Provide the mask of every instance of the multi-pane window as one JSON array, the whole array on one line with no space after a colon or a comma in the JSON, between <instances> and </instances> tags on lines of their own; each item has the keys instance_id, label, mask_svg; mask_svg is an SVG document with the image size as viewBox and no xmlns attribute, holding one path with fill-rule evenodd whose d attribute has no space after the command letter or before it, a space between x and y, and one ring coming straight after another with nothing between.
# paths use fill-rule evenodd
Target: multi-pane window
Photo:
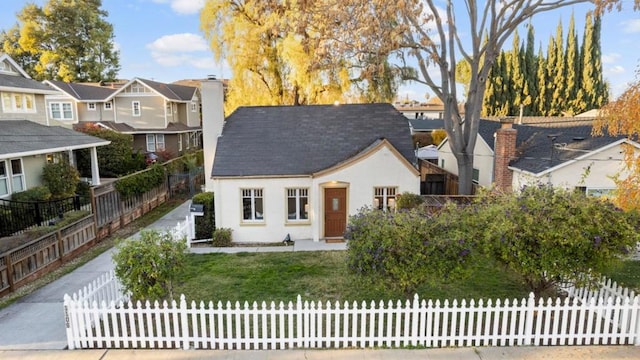
<instances>
[{"instance_id":1,"label":"multi-pane window","mask_svg":"<svg viewBox=\"0 0 640 360\"><path fill-rule=\"evenodd\" d=\"M264 221L263 195L263 189L242 189L242 201L243 217L243 221Z\"/></svg>"},{"instance_id":2,"label":"multi-pane window","mask_svg":"<svg viewBox=\"0 0 640 360\"><path fill-rule=\"evenodd\" d=\"M141 111L140 102L138 101L132 101L132 115L135 116L139 116L141 115Z\"/></svg>"},{"instance_id":3,"label":"multi-pane window","mask_svg":"<svg viewBox=\"0 0 640 360\"><path fill-rule=\"evenodd\" d=\"M110 100L109 102L105 102L104 105L104 109L107 110L112 110L112 103Z\"/></svg>"},{"instance_id":4,"label":"multi-pane window","mask_svg":"<svg viewBox=\"0 0 640 360\"><path fill-rule=\"evenodd\" d=\"M87 109L90 111L95 111L96 109L96 103L87 103Z\"/></svg>"},{"instance_id":5,"label":"multi-pane window","mask_svg":"<svg viewBox=\"0 0 640 360\"><path fill-rule=\"evenodd\" d=\"M8 175L8 174L5 161L0 161L0 197L5 196L9 194Z\"/></svg>"},{"instance_id":6,"label":"multi-pane window","mask_svg":"<svg viewBox=\"0 0 640 360\"><path fill-rule=\"evenodd\" d=\"M479 169L475 168L473 168L472 178L472 182L475 184L478 184L479 182Z\"/></svg>"},{"instance_id":7,"label":"multi-pane window","mask_svg":"<svg viewBox=\"0 0 640 360\"><path fill-rule=\"evenodd\" d=\"M196 102L191 102L191 111L193 112L197 112L198 109L197 104Z\"/></svg>"},{"instance_id":8,"label":"multi-pane window","mask_svg":"<svg viewBox=\"0 0 640 360\"><path fill-rule=\"evenodd\" d=\"M25 190L24 177L21 159L12 159L11 162L11 176L12 192L19 192Z\"/></svg>"},{"instance_id":9,"label":"multi-pane window","mask_svg":"<svg viewBox=\"0 0 640 360\"><path fill-rule=\"evenodd\" d=\"M16 113L27 112L35 112L34 97L32 94L12 93L2 93L2 104L4 112L12 112Z\"/></svg>"},{"instance_id":10,"label":"multi-pane window","mask_svg":"<svg viewBox=\"0 0 640 360\"><path fill-rule=\"evenodd\" d=\"M374 187L374 208L387 211L386 210L390 209L391 210L395 209L396 193L396 187Z\"/></svg>"},{"instance_id":11,"label":"multi-pane window","mask_svg":"<svg viewBox=\"0 0 640 360\"><path fill-rule=\"evenodd\" d=\"M50 104L51 118L58 120L72 120L73 118L72 106L70 102L54 102Z\"/></svg>"},{"instance_id":12,"label":"multi-pane window","mask_svg":"<svg viewBox=\"0 0 640 360\"><path fill-rule=\"evenodd\" d=\"M308 220L308 212L309 210L308 205L308 189L304 188L292 188L287 190L287 220Z\"/></svg>"},{"instance_id":13,"label":"multi-pane window","mask_svg":"<svg viewBox=\"0 0 640 360\"><path fill-rule=\"evenodd\" d=\"M164 134L147 134L146 137L147 147L147 151L151 152L163 150L165 149L165 143Z\"/></svg>"}]
</instances>

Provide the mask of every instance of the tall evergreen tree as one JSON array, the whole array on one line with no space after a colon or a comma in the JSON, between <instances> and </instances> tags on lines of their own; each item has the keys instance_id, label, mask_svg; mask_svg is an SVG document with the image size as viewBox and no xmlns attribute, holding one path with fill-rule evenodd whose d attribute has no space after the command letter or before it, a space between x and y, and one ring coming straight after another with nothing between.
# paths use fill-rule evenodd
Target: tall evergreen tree
<instances>
[{"instance_id":1,"label":"tall evergreen tree","mask_svg":"<svg viewBox=\"0 0 640 360\"><path fill-rule=\"evenodd\" d=\"M524 94L525 88L525 79L523 71L523 65L521 61L522 58L520 52L520 39L517 30L514 32L512 50L507 55L508 64L506 69L509 76L509 92L507 101L508 115L514 115L518 114L521 106L528 105L530 99Z\"/></svg>"},{"instance_id":2,"label":"tall evergreen tree","mask_svg":"<svg viewBox=\"0 0 640 360\"><path fill-rule=\"evenodd\" d=\"M523 71L525 78L525 83L524 94L529 97L529 104L523 108L523 115L530 116L536 114L535 106L536 108L535 100L538 96L537 71L537 61L534 48L535 44L535 39L533 26L530 23L528 26L526 46L525 50L520 52L523 56L522 65L523 63Z\"/></svg>"},{"instance_id":3,"label":"tall evergreen tree","mask_svg":"<svg viewBox=\"0 0 640 360\"><path fill-rule=\"evenodd\" d=\"M566 70L564 96L565 101L564 112L574 115L584 111L584 108L577 104L576 100L579 83L579 79L577 70L579 70L579 53L577 41L577 36L575 32L575 21L572 13L570 20L567 37L566 44L565 69Z\"/></svg>"},{"instance_id":4,"label":"tall evergreen tree","mask_svg":"<svg viewBox=\"0 0 640 360\"><path fill-rule=\"evenodd\" d=\"M0 34L0 42L4 51L10 55L34 78L39 80L48 79L84 82L110 81L115 79L119 70L119 54L114 47L113 27L106 19L108 13L101 8L102 4L101 0L50 0L42 7L28 3L17 16L18 22L13 28Z\"/></svg>"},{"instance_id":5,"label":"tall evergreen tree","mask_svg":"<svg viewBox=\"0 0 640 360\"><path fill-rule=\"evenodd\" d=\"M562 21L560 21L556 30L556 36L549 41L553 44L549 51L549 57L547 67L548 74L550 81L548 85L550 92L550 110L548 115L555 116L562 115L564 105L565 83L566 71L564 57L564 42Z\"/></svg>"},{"instance_id":6,"label":"tall evergreen tree","mask_svg":"<svg viewBox=\"0 0 640 360\"><path fill-rule=\"evenodd\" d=\"M577 101L584 105L584 110L597 109L606 104L608 97L608 89L603 79L601 59L600 40L600 18L589 13L586 18L583 43L581 49L581 69L582 67L581 80L582 86L577 95Z\"/></svg>"},{"instance_id":7,"label":"tall evergreen tree","mask_svg":"<svg viewBox=\"0 0 640 360\"><path fill-rule=\"evenodd\" d=\"M543 52L542 48L541 46L538 52L537 75L536 77L537 81L537 85L538 95L535 100L538 115L543 116L547 115L549 111L548 104L549 106L548 97L549 99L547 86L548 82L547 71L547 60Z\"/></svg>"}]
</instances>

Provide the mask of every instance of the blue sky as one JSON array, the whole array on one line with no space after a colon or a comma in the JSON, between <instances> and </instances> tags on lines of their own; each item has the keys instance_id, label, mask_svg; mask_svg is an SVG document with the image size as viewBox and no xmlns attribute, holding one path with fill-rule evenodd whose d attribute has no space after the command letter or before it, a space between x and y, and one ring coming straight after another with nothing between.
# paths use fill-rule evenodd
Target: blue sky
<instances>
[{"instance_id":1,"label":"blue sky","mask_svg":"<svg viewBox=\"0 0 640 360\"><path fill-rule=\"evenodd\" d=\"M116 45L120 51L121 69L119 77L125 79L136 77L152 79L163 82L172 82L177 80L203 78L210 74L220 77L232 76L228 68L215 62L207 42L200 31L199 12L205 0L103 0L103 9L109 12L108 20L114 27ZM640 61L637 40L640 35L640 12L632 12L632 0L624 0L624 11L607 14L603 19L602 39L603 65L606 79L610 84L614 97L620 94L629 82L633 80ZM558 21L562 19L564 26L568 24L571 12L575 13L577 33L581 41L584 24L584 15L590 7L586 5L577 5L553 12L535 16L533 23L535 28L536 42L541 43L545 51L548 37L554 35ZM16 23L15 15L29 1L11 0L3 0L2 9L0 13L0 29L8 29ZM416 84L403 84L400 89L399 97L420 100L424 100L428 89L424 86ZM45 0L34 0L35 4L43 4ZM520 37L524 36L523 29Z\"/></svg>"}]
</instances>

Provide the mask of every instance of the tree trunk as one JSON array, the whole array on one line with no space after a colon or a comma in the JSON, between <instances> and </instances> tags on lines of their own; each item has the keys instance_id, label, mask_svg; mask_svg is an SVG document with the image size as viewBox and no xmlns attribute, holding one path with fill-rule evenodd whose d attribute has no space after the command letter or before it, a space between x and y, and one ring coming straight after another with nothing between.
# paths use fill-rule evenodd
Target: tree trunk
<instances>
[{"instance_id":1,"label":"tree trunk","mask_svg":"<svg viewBox=\"0 0 640 360\"><path fill-rule=\"evenodd\" d=\"M456 156L458 167L458 195L472 195L473 177L473 154L461 154L458 156Z\"/></svg>"}]
</instances>

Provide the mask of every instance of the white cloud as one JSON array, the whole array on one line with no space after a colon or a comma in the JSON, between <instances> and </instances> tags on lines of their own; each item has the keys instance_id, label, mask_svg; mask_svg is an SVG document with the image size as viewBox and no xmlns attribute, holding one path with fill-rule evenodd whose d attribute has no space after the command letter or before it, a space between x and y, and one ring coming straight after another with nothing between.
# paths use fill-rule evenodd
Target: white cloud
<instances>
[{"instance_id":1,"label":"white cloud","mask_svg":"<svg viewBox=\"0 0 640 360\"><path fill-rule=\"evenodd\" d=\"M162 4L169 3L173 11L179 14L187 15L194 14L198 12L203 8L204 4L204 0L152 0L156 3L160 3Z\"/></svg>"},{"instance_id":2,"label":"white cloud","mask_svg":"<svg viewBox=\"0 0 640 360\"><path fill-rule=\"evenodd\" d=\"M623 30L624 32L629 33L636 33L640 32L640 19L632 19L630 20L624 21L622 22Z\"/></svg>"},{"instance_id":3,"label":"white cloud","mask_svg":"<svg viewBox=\"0 0 640 360\"><path fill-rule=\"evenodd\" d=\"M605 76L621 74L625 72L625 68L624 67L619 65L615 65L604 69L603 73Z\"/></svg>"},{"instance_id":4,"label":"white cloud","mask_svg":"<svg viewBox=\"0 0 640 360\"><path fill-rule=\"evenodd\" d=\"M183 33L181 34L166 35L159 38L146 46L149 49L156 52L188 52L205 51L209 49L204 38L200 35L189 33Z\"/></svg>"},{"instance_id":5,"label":"white cloud","mask_svg":"<svg viewBox=\"0 0 640 360\"><path fill-rule=\"evenodd\" d=\"M614 63L621 59L622 57L622 55L618 53L611 53L609 54L603 54L602 57L602 62L605 64L609 64Z\"/></svg>"}]
</instances>

